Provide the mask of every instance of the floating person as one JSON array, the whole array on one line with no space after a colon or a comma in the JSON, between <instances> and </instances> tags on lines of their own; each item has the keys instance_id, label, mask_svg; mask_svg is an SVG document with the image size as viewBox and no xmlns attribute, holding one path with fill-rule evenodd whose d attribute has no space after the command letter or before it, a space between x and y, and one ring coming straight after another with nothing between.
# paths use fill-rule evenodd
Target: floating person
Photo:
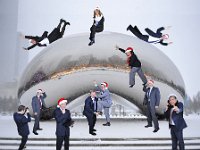
<instances>
[{"instance_id":1,"label":"floating person","mask_svg":"<svg viewBox=\"0 0 200 150\"><path fill-rule=\"evenodd\" d=\"M100 94L97 95L97 99L98 98L102 100L99 100L97 106L98 104L97 110L99 114L102 114L102 110L104 110L104 114L106 118L106 123L103 124L103 126L109 126L111 125L110 120L110 110L109 110L112 105L112 101L109 90L108 89L108 83L106 82L102 82L101 85L101 89L97 84L95 80L94 83L94 84L98 91L100 91Z\"/></svg>"},{"instance_id":2,"label":"floating person","mask_svg":"<svg viewBox=\"0 0 200 150\"><path fill-rule=\"evenodd\" d=\"M93 17L94 21L92 27L90 29L91 33L90 34L89 40L90 38L90 43L88 45L90 46L94 44L95 42L95 34L103 31L104 29L104 22L105 20L103 15L99 8L100 7L96 7L94 11L94 15Z\"/></svg>"},{"instance_id":3,"label":"floating person","mask_svg":"<svg viewBox=\"0 0 200 150\"><path fill-rule=\"evenodd\" d=\"M42 91L42 89L38 89L36 93L36 97L35 95L32 99L32 107L35 120L35 122L33 128L33 133L36 135L38 135L37 130L42 130L42 128L40 128L40 124L39 123L41 115L41 110L44 108L46 108L46 105L44 100L46 97L47 96L45 92Z\"/></svg>"},{"instance_id":4,"label":"floating person","mask_svg":"<svg viewBox=\"0 0 200 150\"><path fill-rule=\"evenodd\" d=\"M147 86L145 91L145 95L143 104L147 106L147 122L148 124L144 127L147 128L152 127L152 120L154 125L154 129L153 131L154 133L158 131L159 129L159 125L158 120L156 114L156 110L159 106L161 97L160 95L160 91L158 87L154 87L154 81L152 80L148 80Z\"/></svg>"},{"instance_id":5,"label":"floating person","mask_svg":"<svg viewBox=\"0 0 200 150\"><path fill-rule=\"evenodd\" d=\"M139 76L143 82L143 86L145 86L147 82L147 79L143 72L141 67L141 63L139 59L138 59L136 55L133 51L133 48L131 47L129 47L125 50L116 45L116 50L119 50L127 55L127 62L131 69L129 75L129 87L132 88L135 84L135 75L137 72Z\"/></svg>"},{"instance_id":6,"label":"floating person","mask_svg":"<svg viewBox=\"0 0 200 150\"><path fill-rule=\"evenodd\" d=\"M69 150L69 144L70 130L69 126L73 126L74 122L71 118L71 114L69 110L67 108L66 110L67 100L65 98L61 98L58 100L58 104L57 107L54 112L54 117L56 121L56 137L57 135L56 142L56 150L61 150L62 148L63 142L64 140L64 148L65 150Z\"/></svg>"},{"instance_id":7,"label":"floating person","mask_svg":"<svg viewBox=\"0 0 200 150\"><path fill-rule=\"evenodd\" d=\"M94 127L96 123L96 117L98 116L97 109L97 104L98 100L96 96L96 92L94 90L90 90L90 96L89 96L86 98L83 112L83 116L84 114L87 118L88 123L89 127L89 134L94 135L96 135L96 129L94 129Z\"/></svg>"},{"instance_id":8,"label":"floating person","mask_svg":"<svg viewBox=\"0 0 200 150\"><path fill-rule=\"evenodd\" d=\"M60 22L56 28L54 28L54 29L48 36L48 32L46 30L41 37L37 36L25 36L26 39L29 39L32 44L30 47L26 48L23 49L25 50L29 50L35 47L36 46L43 47L41 46L46 46L63 37L65 30L66 25L70 25L70 23L65 21L66 20L60 19ZM61 29L62 22L63 24L62 28Z\"/></svg>"},{"instance_id":9,"label":"floating person","mask_svg":"<svg viewBox=\"0 0 200 150\"><path fill-rule=\"evenodd\" d=\"M29 122L31 122L31 115L29 113L29 109L23 105L20 105L18 108L18 112L15 112L13 115L14 120L17 126L18 132L18 134L22 137L20 145L18 150L23 150L25 147L26 143L28 139L28 135L30 134L28 123Z\"/></svg>"},{"instance_id":10,"label":"floating person","mask_svg":"<svg viewBox=\"0 0 200 150\"><path fill-rule=\"evenodd\" d=\"M179 142L179 149L181 150L185 150L185 146L183 136L183 129L187 127L187 125L183 117L183 112L184 106L183 108L183 103L178 101L177 98L178 97L174 94L170 94L168 98L168 105L166 107L165 115L169 122L169 127L171 131L169 132L171 133L172 147L173 150L177 150L177 145Z\"/></svg>"},{"instance_id":11,"label":"floating person","mask_svg":"<svg viewBox=\"0 0 200 150\"><path fill-rule=\"evenodd\" d=\"M145 31L150 35L143 35L140 31L137 26L132 27L132 25L130 25L127 27L127 31L130 30L130 32L131 32L137 37L142 40L147 41L145 42L157 44L158 43L164 46L166 46L173 43L174 42L164 42L169 39L169 35L167 34L162 34L161 31L162 31L169 28L170 27L163 28L165 27L162 27L158 29L157 29L156 33L151 30L148 28L145 29Z\"/></svg>"}]
</instances>

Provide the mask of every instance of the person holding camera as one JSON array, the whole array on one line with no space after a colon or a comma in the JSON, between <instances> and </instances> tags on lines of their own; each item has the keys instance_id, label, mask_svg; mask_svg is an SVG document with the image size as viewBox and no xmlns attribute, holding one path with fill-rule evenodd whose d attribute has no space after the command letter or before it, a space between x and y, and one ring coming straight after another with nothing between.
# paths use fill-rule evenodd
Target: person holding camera
<instances>
[{"instance_id":1,"label":"person holding camera","mask_svg":"<svg viewBox=\"0 0 200 150\"><path fill-rule=\"evenodd\" d=\"M39 123L40 119L41 111L43 108L47 108L46 107L44 100L46 97L46 93L41 90L43 89L38 89L36 93L36 97L35 95L32 99L32 107L35 120L34 126L33 129L33 133L36 135L38 135L37 130L42 130L42 127L41 129Z\"/></svg>"},{"instance_id":2,"label":"person holding camera","mask_svg":"<svg viewBox=\"0 0 200 150\"><path fill-rule=\"evenodd\" d=\"M57 135L56 144L56 150L61 150L63 142L64 140L64 150L69 150L69 144L70 130L69 126L73 126L74 122L71 118L71 116L70 112L66 107L67 100L65 98L61 98L58 100L58 104L57 107L54 112L54 116L56 121L56 137Z\"/></svg>"},{"instance_id":3,"label":"person holding camera","mask_svg":"<svg viewBox=\"0 0 200 150\"><path fill-rule=\"evenodd\" d=\"M159 106L161 97L160 95L160 91L158 87L154 87L154 81L152 80L148 80L147 85L147 87L143 89L145 91L145 95L143 105L147 105L147 120L148 124L145 127L145 128L152 127L152 122L153 120L154 127L154 131L153 131L154 133L158 131L159 129L159 125L158 120L156 114L156 110Z\"/></svg>"},{"instance_id":4,"label":"person holding camera","mask_svg":"<svg viewBox=\"0 0 200 150\"><path fill-rule=\"evenodd\" d=\"M21 150L25 148L26 143L28 139L28 135L30 134L28 123L29 122L31 122L31 115L29 113L29 109L23 105L20 105L18 108L18 112L15 112L13 115L14 120L17 126L18 132L18 134L22 137L20 145L18 149L19 150Z\"/></svg>"},{"instance_id":5,"label":"person holding camera","mask_svg":"<svg viewBox=\"0 0 200 150\"><path fill-rule=\"evenodd\" d=\"M187 127L187 125L183 117L183 103L178 101L177 98L178 97L174 94L170 94L168 100L168 105L166 106L165 115L167 119L169 122L169 127L171 130L172 149L173 150L177 150L177 145L179 142L179 148L180 150L184 150L185 148L185 146L183 138L183 129Z\"/></svg>"},{"instance_id":6,"label":"person holding camera","mask_svg":"<svg viewBox=\"0 0 200 150\"><path fill-rule=\"evenodd\" d=\"M90 95L86 98L83 112L83 116L84 114L87 118L88 123L89 127L89 134L96 136L95 135L97 134L95 133L96 129L94 129L94 127L96 123L96 116L98 116L97 109L97 104L98 100L96 96L96 92L94 90L90 90Z\"/></svg>"}]
</instances>

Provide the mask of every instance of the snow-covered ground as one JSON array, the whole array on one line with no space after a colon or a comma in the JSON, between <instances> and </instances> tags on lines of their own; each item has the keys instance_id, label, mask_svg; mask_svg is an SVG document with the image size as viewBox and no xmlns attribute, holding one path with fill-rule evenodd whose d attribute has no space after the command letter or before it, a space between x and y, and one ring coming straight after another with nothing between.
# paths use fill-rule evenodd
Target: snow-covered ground
<instances>
[{"instance_id":1,"label":"snow-covered ground","mask_svg":"<svg viewBox=\"0 0 200 150\"><path fill-rule=\"evenodd\" d=\"M102 119L97 120L96 126L95 127L97 130L97 136L92 136L88 134L88 125L86 121L86 119L75 119L75 123L74 127L71 128L71 138L100 138L98 139L107 138L161 138L170 138L170 134L167 121L159 121L160 126L160 130L156 133L153 133L153 128L143 128L146 124L146 120L128 119L124 119L120 118L122 119L115 119L111 120L111 126L109 127L102 126L102 124L106 120ZM13 120L12 116L0 116L0 127L1 131L0 134L0 138L10 137L13 138L17 138L19 137L16 126ZM199 127L200 123L200 116L198 115L190 115L185 117L188 126L184 131L184 137L187 138L196 137L200 137ZM35 135L31 132L29 138L55 138L55 132L56 124L54 120L50 121L41 121L40 127L44 129L40 131L38 136ZM34 120L33 120L29 123L30 131L31 131L33 126Z\"/></svg>"}]
</instances>

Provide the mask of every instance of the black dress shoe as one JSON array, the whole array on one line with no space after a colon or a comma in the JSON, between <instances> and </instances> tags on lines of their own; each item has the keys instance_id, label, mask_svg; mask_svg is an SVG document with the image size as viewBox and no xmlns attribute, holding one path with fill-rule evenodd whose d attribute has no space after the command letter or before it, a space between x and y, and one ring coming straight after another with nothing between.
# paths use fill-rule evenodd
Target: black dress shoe
<instances>
[{"instance_id":1,"label":"black dress shoe","mask_svg":"<svg viewBox=\"0 0 200 150\"><path fill-rule=\"evenodd\" d=\"M93 129L93 132L98 131L95 129Z\"/></svg>"},{"instance_id":2,"label":"black dress shoe","mask_svg":"<svg viewBox=\"0 0 200 150\"><path fill-rule=\"evenodd\" d=\"M89 41L91 42L87 45L90 46L92 45L96 42L93 41Z\"/></svg>"},{"instance_id":3,"label":"black dress shoe","mask_svg":"<svg viewBox=\"0 0 200 150\"><path fill-rule=\"evenodd\" d=\"M89 134L91 134L91 135L95 136L97 134L93 132Z\"/></svg>"},{"instance_id":4,"label":"black dress shoe","mask_svg":"<svg viewBox=\"0 0 200 150\"><path fill-rule=\"evenodd\" d=\"M42 128L38 128L37 130L44 130Z\"/></svg>"},{"instance_id":5,"label":"black dress shoe","mask_svg":"<svg viewBox=\"0 0 200 150\"><path fill-rule=\"evenodd\" d=\"M37 135L39 134L35 131L32 132L36 135Z\"/></svg>"},{"instance_id":6,"label":"black dress shoe","mask_svg":"<svg viewBox=\"0 0 200 150\"><path fill-rule=\"evenodd\" d=\"M135 85L129 85L129 88L131 88Z\"/></svg>"},{"instance_id":7,"label":"black dress shoe","mask_svg":"<svg viewBox=\"0 0 200 150\"><path fill-rule=\"evenodd\" d=\"M106 122L108 123L103 124L103 126L110 126L111 125L110 122Z\"/></svg>"},{"instance_id":8,"label":"black dress shoe","mask_svg":"<svg viewBox=\"0 0 200 150\"><path fill-rule=\"evenodd\" d=\"M154 129L153 133L154 132L155 133L160 129L158 128L159 129Z\"/></svg>"},{"instance_id":9,"label":"black dress shoe","mask_svg":"<svg viewBox=\"0 0 200 150\"><path fill-rule=\"evenodd\" d=\"M127 31L130 30L130 26L132 25L130 25L127 27Z\"/></svg>"},{"instance_id":10,"label":"black dress shoe","mask_svg":"<svg viewBox=\"0 0 200 150\"><path fill-rule=\"evenodd\" d=\"M152 127L152 125L146 125L145 128Z\"/></svg>"}]
</instances>

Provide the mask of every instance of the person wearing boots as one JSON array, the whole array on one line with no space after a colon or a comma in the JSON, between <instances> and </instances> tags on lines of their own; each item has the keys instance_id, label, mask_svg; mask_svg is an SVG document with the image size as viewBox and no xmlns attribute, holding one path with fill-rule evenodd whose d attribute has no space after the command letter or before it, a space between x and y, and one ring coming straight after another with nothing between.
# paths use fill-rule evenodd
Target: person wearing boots
<instances>
[{"instance_id":1,"label":"person wearing boots","mask_svg":"<svg viewBox=\"0 0 200 150\"><path fill-rule=\"evenodd\" d=\"M60 19L60 22L56 28L54 28L54 29L48 36L48 32L46 30L41 37L37 36L25 36L26 39L30 39L32 44L34 44L29 47L27 48L24 48L24 50L29 50L35 47L36 46L46 46L63 37L65 31L66 25L70 25L70 23L65 21L66 20ZM62 28L61 29L62 22L63 24Z\"/></svg>"},{"instance_id":2,"label":"person wearing boots","mask_svg":"<svg viewBox=\"0 0 200 150\"><path fill-rule=\"evenodd\" d=\"M105 20L103 15L99 8L100 7L96 7L94 11L94 14L93 19L94 19L92 27L90 29L91 33L90 34L89 40L90 38L90 43L88 45L90 46L94 44L95 42L95 34L103 31L104 29L104 22Z\"/></svg>"},{"instance_id":3,"label":"person wearing boots","mask_svg":"<svg viewBox=\"0 0 200 150\"><path fill-rule=\"evenodd\" d=\"M90 90L90 95L86 98L83 112L83 115L85 115L87 119L89 127L89 134L94 135L96 135L96 129L94 129L94 127L96 123L96 118L98 114L97 111L97 104L98 100L96 96L96 92L94 90Z\"/></svg>"},{"instance_id":4,"label":"person wearing boots","mask_svg":"<svg viewBox=\"0 0 200 150\"><path fill-rule=\"evenodd\" d=\"M146 105L147 107L147 122L148 124L144 127L147 128L152 127L152 121L154 125L154 129L153 131L154 133L158 131L159 129L159 125L158 120L156 114L156 110L159 106L161 97L160 95L160 91L159 88L155 87L154 86L154 81L152 80L148 80L147 86L145 90L145 95L143 105Z\"/></svg>"},{"instance_id":5,"label":"person wearing boots","mask_svg":"<svg viewBox=\"0 0 200 150\"><path fill-rule=\"evenodd\" d=\"M106 123L102 125L105 126L109 126L111 125L110 120L110 108L112 105L112 101L109 90L108 89L108 83L106 82L102 82L101 85L101 89L97 84L95 80L94 83L94 84L98 92L99 90L100 94L97 95L97 98L102 99L98 101L98 106L97 110L99 114L102 114L102 110L104 110L104 114L106 118Z\"/></svg>"},{"instance_id":6,"label":"person wearing boots","mask_svg":"<svg viewBox=\"0 0 200 150\"><path fill-rule=\"evenodd\" d=\"M14 120L17 126L18 132L18 134L22 137L20 145L18 149L19 150L23 150L25 147L26 143L28 139L28 135L30 134L28 123L29 122L31 122L31 115L29 113L29 109L23 105L20 105L18 108L18 112L15 112L13 115Z\"/></svg>"},{"instance_id":7,"label":"person wearing boots","mask_svg":"<svg viewBox=\"0 0 200 150\"><path fill-rule=\"evenodd\" d=\"M135 74L137 73L143 82L143 86L145 86L147 82L147 79L143 72L141 67L141 63L137 56L136 55L133 51L133 48L131 47L129 47L125 50L116 45L116 50L119 50L127 55L127 63L129 67L130 65L130 70L131 68L129 75L129 87L132 88L135 84Z\"/></svg>"},{"instance_id":8,"label":"person wearing boots","mask_svg":"<svg viewBox=\"0 0 200 150\"><path fill-rule=\"evenodd\" d=\"M183 136L183 129L187 127L187 125L183 117L183 111L184 107L182 102L180 102L177 100L177 96L174 94L170 94L168 98L168 105L166 107L165 115L167 119L169 122L169 127L171 131L170 130L171 135L172 145L172 150L177 150L177 147L179 143L179 150L185 150L185 146Z\"/></svg>"}]
</instances>

